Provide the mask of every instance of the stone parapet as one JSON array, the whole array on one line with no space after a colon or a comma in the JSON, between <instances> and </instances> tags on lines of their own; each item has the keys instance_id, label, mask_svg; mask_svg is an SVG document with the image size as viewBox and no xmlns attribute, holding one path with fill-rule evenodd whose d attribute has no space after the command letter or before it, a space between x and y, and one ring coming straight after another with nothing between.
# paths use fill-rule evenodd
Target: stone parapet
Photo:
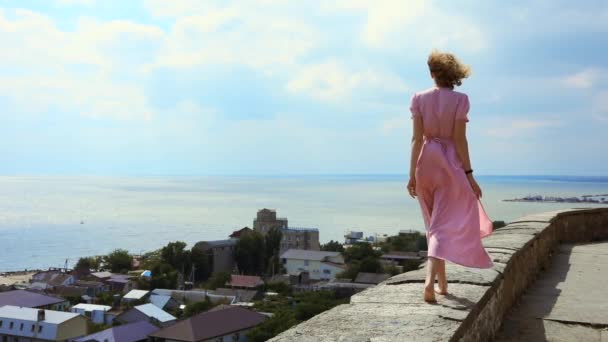
<instances>
[{"instance_id":1,"label":"stone parapet","mask_svg":"<svg viewBox=\"0 0 608 342\"><path fill-rule=\"evenodd\" d=\"M512 222L483 240L484 245L494 262L494 268L484 270L467 268L451 264L447 265L450 295L438 297L438 305L426 304L422 299L422 293L425 270L421 269L394 276L374 287L365 290L351 297L351 303L338 306L292 328L277 336L269 341L424 341L483 341L492 340L501 325L504 316L523 292L534 280L540 271L547 266L552 252L561 243L586 242L608 240L608 208L574 209L550 212L527 216Z\"/></svg>"}]
</instances>

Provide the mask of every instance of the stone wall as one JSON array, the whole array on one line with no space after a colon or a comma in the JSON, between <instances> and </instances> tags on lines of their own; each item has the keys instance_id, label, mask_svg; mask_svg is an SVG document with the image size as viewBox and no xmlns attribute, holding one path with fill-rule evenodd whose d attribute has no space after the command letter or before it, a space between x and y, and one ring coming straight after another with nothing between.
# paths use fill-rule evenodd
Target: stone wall
<instances>
[{"instance_id":1,"label":"stone wall","mask_svg":"<svg viewBox=\"0 0 608 342\"><path fill-rule=\"evenodd\" d=\"M544 213L523 217L498 230L482 241L495 264L493 268L484 270L467 268L451 264L447 265L450 295L438 297L438 305L425 304L422 299L422 292L426 270L420 269L395 276L376 286L351 297L351 303L338 306L292 328L270 341L487 341L492 339L499 328L506 313L549 261L552 252L561 242L585 242L608 240L608 208L576 209Z\"/></svg>"}]
</instances>

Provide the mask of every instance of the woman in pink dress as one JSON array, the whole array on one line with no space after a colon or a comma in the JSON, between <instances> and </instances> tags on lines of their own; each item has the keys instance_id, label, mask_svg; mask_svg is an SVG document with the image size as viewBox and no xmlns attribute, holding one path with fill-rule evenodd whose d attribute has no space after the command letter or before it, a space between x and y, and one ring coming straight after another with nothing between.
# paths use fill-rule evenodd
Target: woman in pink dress
<instances>
[{"instance_id":1,"label":"woman in pink dress","mask_svg":"<svg viewBox=\"0 0 608 342\"><path fill-rule=\"evenodd\" d=\"M407 186L410 196L418 198L425 223L428 246L427 274L424 291L424 300L428 302L436 302L434 284L437 277L438 285L437 293L443 295L447 294L447 281L445 267L445 260L465 266L479 268L489 268L493 265L480 240L492 232L492 224L480 202L482 192L473 175L466 136L466 125L468 121L469 101L466 94L454 90L470 73L469 67L462 64L451 54L433 51L428 59L428 65L436 86L415 94L411 102L413 125L412 150L410 168L410 179Z\"/></svg>"}]
</instances>

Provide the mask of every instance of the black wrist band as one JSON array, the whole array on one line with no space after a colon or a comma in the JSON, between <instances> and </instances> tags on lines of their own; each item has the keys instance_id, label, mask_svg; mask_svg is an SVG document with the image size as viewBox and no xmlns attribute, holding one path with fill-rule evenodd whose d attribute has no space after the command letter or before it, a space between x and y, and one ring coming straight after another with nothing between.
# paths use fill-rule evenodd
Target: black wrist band
<instances>
[{"instance_id":1,"label":"black wrist band","mask_svg":"<svg viewBox=\"0 0 608 342\"><path fill-rule=\"evenodd\" d=\"M465 174L468 174L473 173L473 170L471 169L469 170L465 170Z\"/></svg>"}]
</instances>

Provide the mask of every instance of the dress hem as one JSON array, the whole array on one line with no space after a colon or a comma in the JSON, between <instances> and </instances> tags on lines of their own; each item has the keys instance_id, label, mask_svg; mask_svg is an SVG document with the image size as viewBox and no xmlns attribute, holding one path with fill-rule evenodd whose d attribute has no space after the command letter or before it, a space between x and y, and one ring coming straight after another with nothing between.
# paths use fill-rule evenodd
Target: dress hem
<instances>
[{"instance_id":1,"label":"dress hem","mask_svg":"<svg viewBox=\"0 0 608 342\"><path fill-rule=\"evenodd\" d=\"M451 263L466 267L480 269L489 269L493 267L495 265L494 264L491 260L490 262L490 266L485 267L483 266L472 265L454 261L447 258L435 255L428 255L427 253L427 257L431 257L439 259L450 262Z\"/></svg>"}]
</instances>

